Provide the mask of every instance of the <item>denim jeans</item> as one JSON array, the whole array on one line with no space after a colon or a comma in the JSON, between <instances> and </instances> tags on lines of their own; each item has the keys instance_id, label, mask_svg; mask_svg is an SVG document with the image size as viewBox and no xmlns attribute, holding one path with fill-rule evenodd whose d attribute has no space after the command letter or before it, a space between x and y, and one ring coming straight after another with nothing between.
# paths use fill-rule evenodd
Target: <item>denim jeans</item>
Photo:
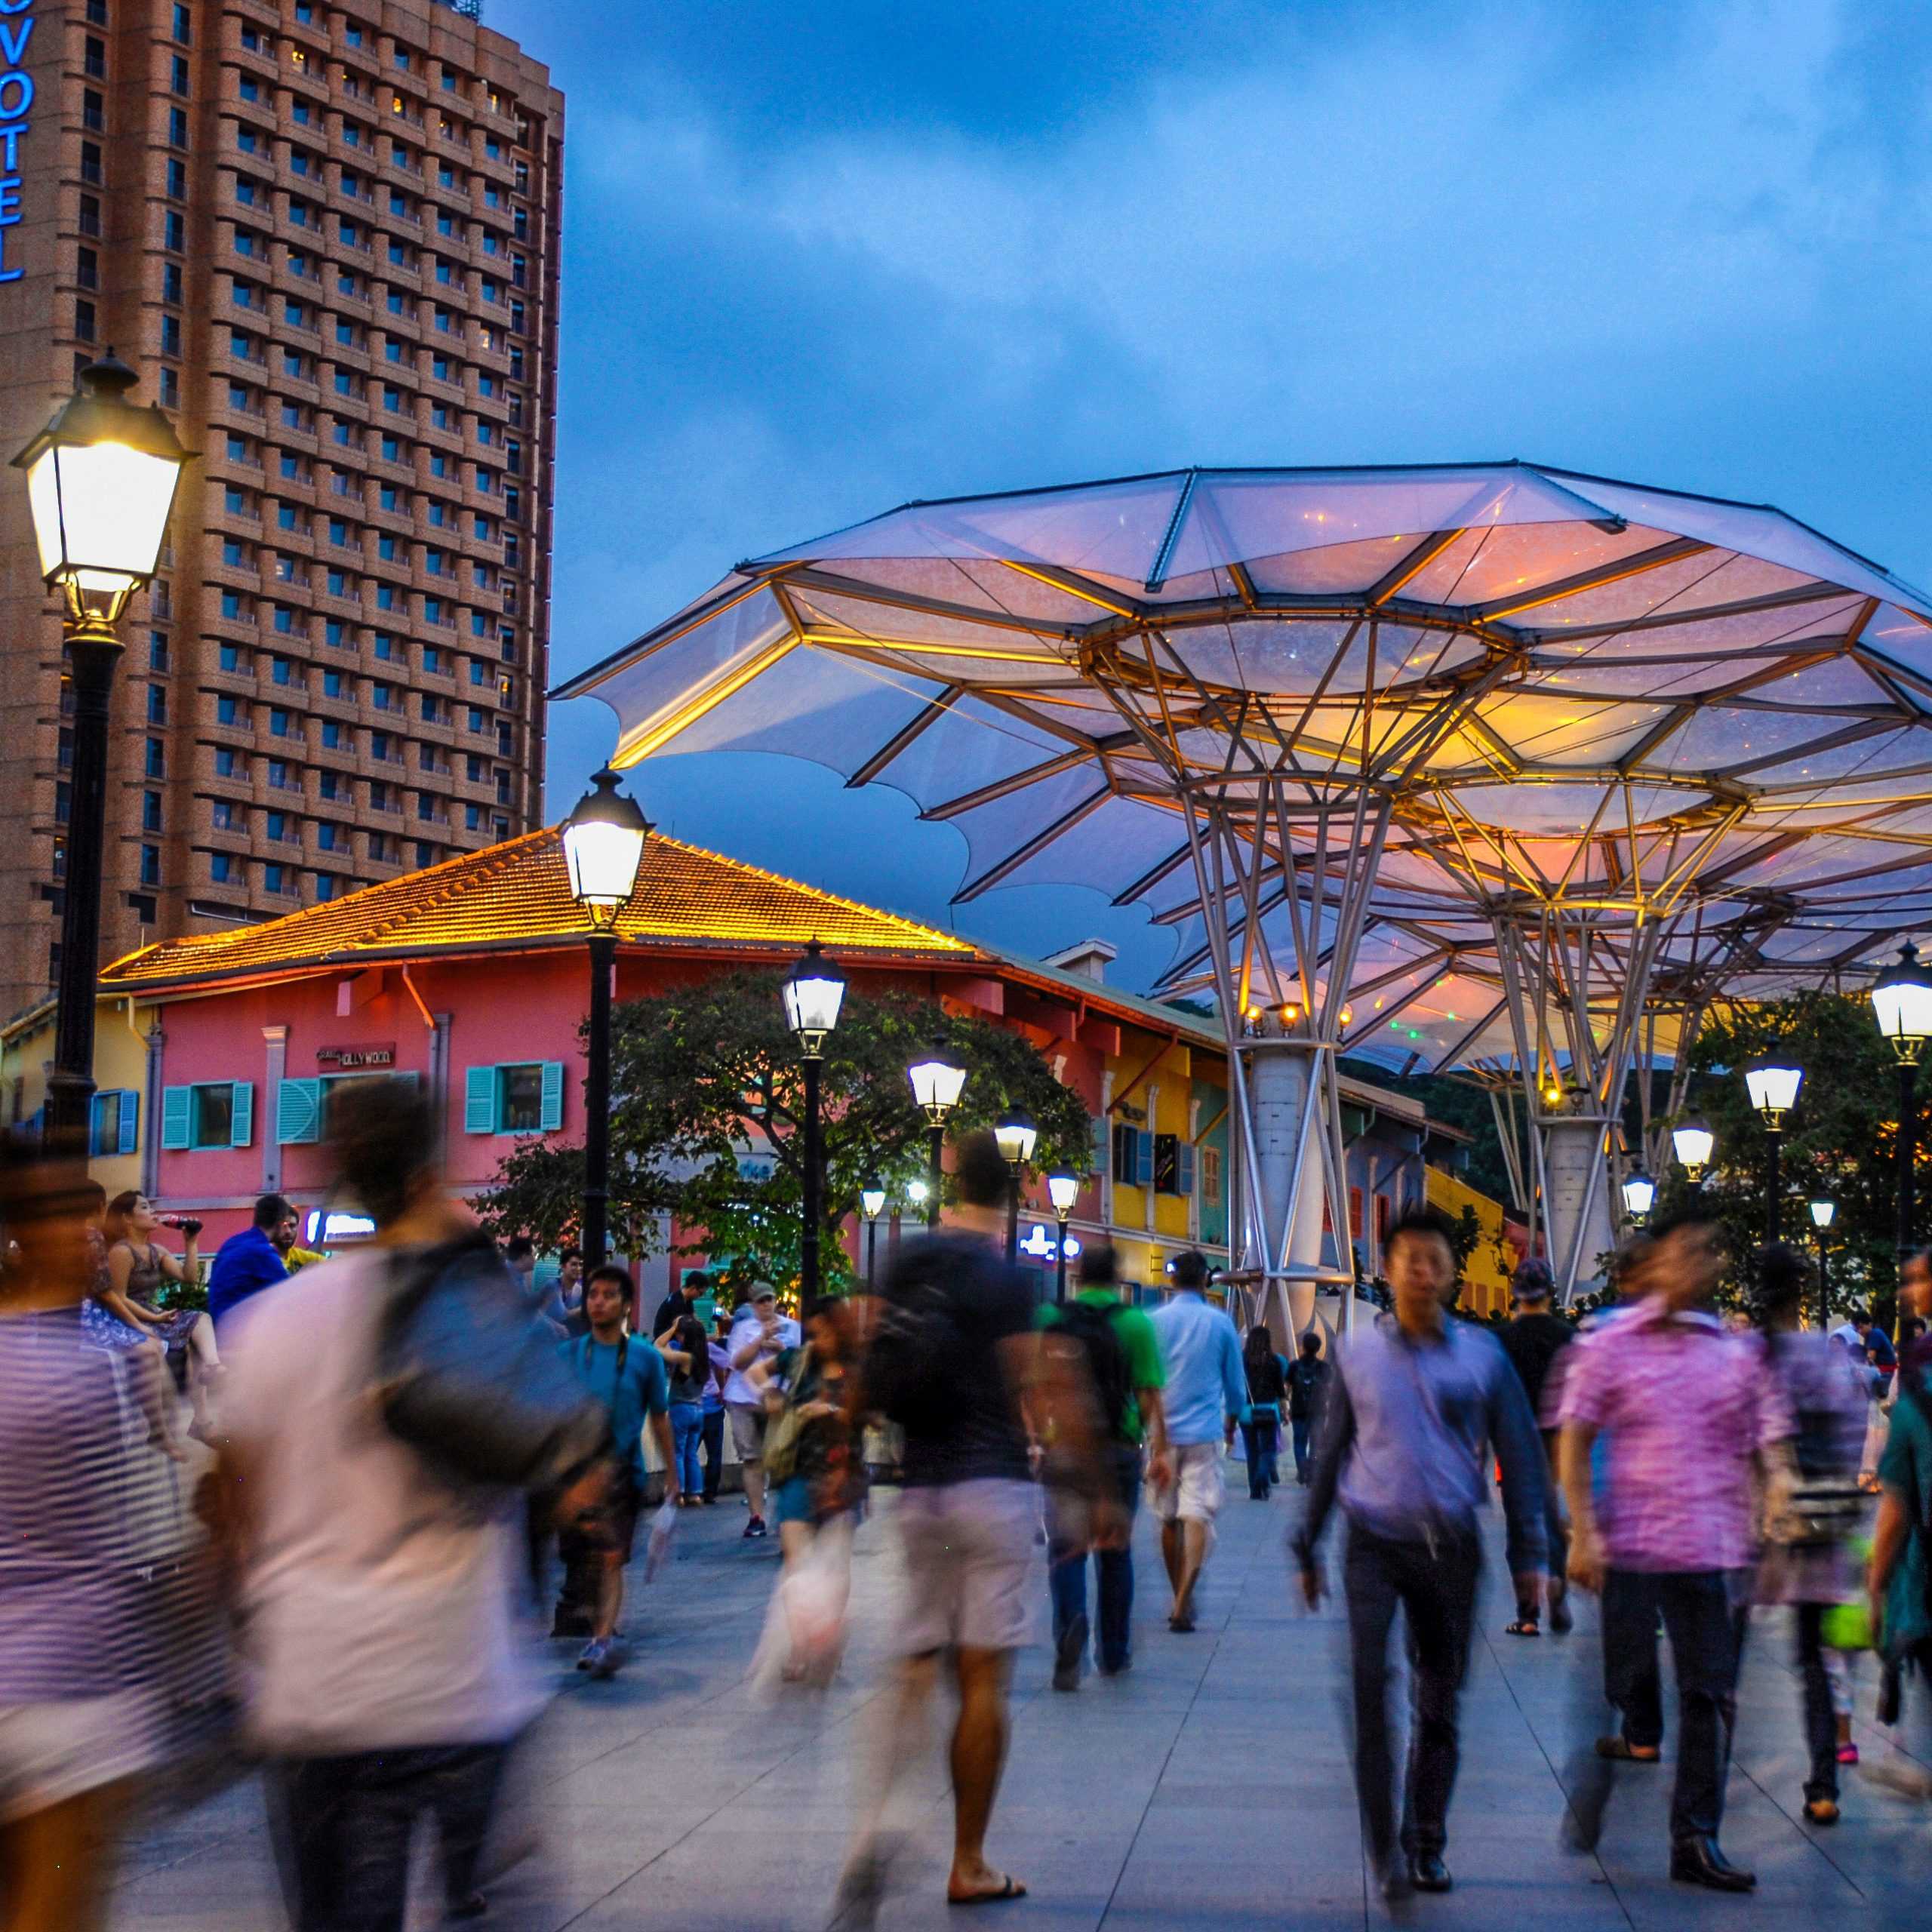
<instances>
[{"instance_id":1,"label":"denim jeans","mask_svg":"<svg viewBox=\"0 0 1932 1932\"><path fill-rule=\"evenodd\" d=\"M1640 1572L1612 1569L1607 1574L1602 1598L1604 1687L1608 1700L1622 1714L1623 1736L1632 1745L1654 1747L1663 1741L1663 1718L1657 1637L1660 1616L1669 1640L1677 1683L1680 1727L1670 1822L1672 1843L1718 1834L1721 1826L1736 1709L1735 1693L1749 1605L1749 1592L1730 1572Z\"/></svg>"},{"instance_id":2,"label":"denim jeans","mask_svg":"<svg viewBox=\"0 0 1932 1932\"><path fill-rule=\"evenodd\" d=\"M1254 1420L1241 1423L1251 1497L1265 1498L1279 1479L1278 1462L1279 1426L1278 1416L1265 1411L1257 1413Z\"/></svg>"},{"instance_id":3,"label":"denim jeans","mask_svg":"<svg viewBox=\"0 0 1932 1932\"><path fill-rule=\"evenodd\" d=\"M698 1451L703 1423L703 1406L698 1402L678 1402L670 1404L669 1409L679 1484L685 1497L695 1497L700 1494L701 1479Z\"/></svg>"},{"instance_id":4,"label":"denim jeans","mask_svg":"<svg viewBox=\"0 0 1932 1932\"><path fill-rule=\"evenodd\" d=\"M1309 1449L1312 1419L1306 1416L1294 1416L1291 1418L1292 1446L1298 1484L1306 1484L1309 1478Z\"/></svg>"},{"instance_id":5,"label":"denim jeans","mask_svg":"<svg viewBox=\"0 0 1932 1932\"><path fill-rule=\"evenodd\" d=\"M704 1468L702 1494L706 1501L715 1501L719 1491L724 1463L724 1412L721 1406L705 1408L702 1413L701 1438L703 1451Z\"/></svg>"},{"instance_id":6,"label":"denim jeans","mask_svg":"<svg viewBox=\"0 0 1932 1932\"><path fill-rule=\"evenodd\" d=\"M1100 1668L1109 1674L1124 1667L1131 1658L1131 1622L1134 1590L1134 1571L1131 1542L1118 1549L1093 1549L1087 1531L1087 1509L1084 1501L1050 1491L1049 1582L1055 1644L1076 1618L1087 1615L1087 1564L1090 1552L1096 1565L1098 1623L1096 1648ZM1141 1487L1140 1451L1121 1446L1115 1451L1117 1479L1130 1537Z\"/></svg>"}]
</instances>

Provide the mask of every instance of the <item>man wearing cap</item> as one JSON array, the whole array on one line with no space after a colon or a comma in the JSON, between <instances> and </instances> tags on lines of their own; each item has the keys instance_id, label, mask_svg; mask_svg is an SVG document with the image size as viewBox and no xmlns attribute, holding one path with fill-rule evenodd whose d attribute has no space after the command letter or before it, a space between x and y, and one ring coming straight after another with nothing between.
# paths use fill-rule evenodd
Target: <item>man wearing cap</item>
<instances>
[{"instance_id":1,"label":"man wearing cap","mask_svg":"<svg viewBox=\"0 0 1932 1932\"><path fill-rule=\"evenodd\" d=\"M731 1371L723 1392L724 1405L740 1465L751 1515L743 1535L748 1539L761 1538L768 1534L764 1515L765 1486L761 1459L766 1414L761 1389L749 1379L749 1371L758 1362L769 1363L784 1350L800 1346L803 1338L798 1323L777 1313L775 1290L768 1282L754 1282L749 1307L734 1323L727 1345Z\"/></svg>"},{"instance_id":2,"label":"man wearing cap","mask_svg":"<svg viewBox=\"0 0 1932 1932\"><path fill-rule=\"evenodd\" d=\"M1529 1257L1518 1265L1511 1279L1513 1316L1498 1337L1523 1386L1540 1431L1550 1469L1545 1500L1550 1628L1558 1635L1567 1633L1573 1625L1566 1600L1567 1537L1564 1524L1556 1463L1558 1432L1549 1423L1561 1393L1561 1368L1559 1357L1576 1338L1574 1327L1551 1311L1555 1278L1546 1261ZM1506 1627L1509 1634L1529 1638L1540 1634L1534 1597L1524 1601L1519 1595L1515 1620Z\"/></svg>"}]
</instances>

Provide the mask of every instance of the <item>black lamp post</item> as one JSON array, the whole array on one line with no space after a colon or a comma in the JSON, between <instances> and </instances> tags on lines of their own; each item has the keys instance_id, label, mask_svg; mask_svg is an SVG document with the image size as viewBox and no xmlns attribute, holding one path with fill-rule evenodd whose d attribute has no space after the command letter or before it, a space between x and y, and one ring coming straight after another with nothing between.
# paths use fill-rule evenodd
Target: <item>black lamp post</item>
<instances>
[{"instance_id":1,"label":"black lamp post","mask_svg":"<svg viewBox=\"0 0 1932 1932\"><path fill-rule=\"evenodd\" d=\"M13 461L25 471L42 580L63 595L64 645L72 699L71 759L54 1057L48 1084L45 1134L48 1146L85 1158L94 1084L93 1066L111 695L122 650L117 626L134 591L149 582L157 568L180 475L189 455L158 408L137 407L128 398L139 378L109 352L78 372L75 390Z\"/></svg>"},{"instance_id":2,"label":"black lamp post","mask_svg":"<svg viewBox=\"0 0 1932 1932\"><path fill-rule=\"evenodd\" d=\"M1029 1115L1020 1109L1011 1110L995 1128L995 1137L1001 1155L1007 1161L1010 1174L1006 1257L1010 1266L1017 1264L1018 1217L1023 1168L1030 1158L1037 1138L1037 1130Z\"/></svg>"},{"instance_id":3,"label":"black lamp post","mask_svg":"<svg viewBox=\"0 0 1932 1932\"><path fill-rule=\"evenodd\" d=\"M1829 1329L1829 1300L1827 1266L1827 1235L1835 1214L1835 1203L1829 1198L1817 1198L1807 1203L1814 1226L1818 1254L1819 1275L1819 1315L1820 1331Z\"/></svg>"},{"instance_id":4,"label":"black lamp post","mask_svg":"<svg viewBox=\"0 0 1932 1932\"><path fill-rule=\"evenodd\" d=\"M1804 1076L1801 1069L1770 1063L1761 1063L1746 1070L1745 1078L1751 1105L1759 1114L1765 1128L1769 1147L1770 1165L1766 1217L1767 1241L1775 1242L1780 1237L1781 1205L1780 1143L1785 1118L1793 1107Z\"/></svg>"},{"instance_id":5,"label":"black lamp post","mask_svg":"<svg viewBox=\"0 0 1932 1932\"><path fill-rule=\"evenodd\" d=\"M927 1217L928 1228L937 1228L940 1214L944 1131L947 1118L958 1103L966 1076L964 1069L952 1063L937 1044L931 1054L908 1067L908 1075L915 1100L925 1114L928 1124L928 1189Z\"/></svg>"},{"instance_id":6,"label":"black lamp post","mask_svg":"<svg viewBox=\"0 0 1932 1932\"><path fill-rule=\"evenodd\" d=\"M1927 1038L1932 1037L1932 979L1919 964L1916 947L1909 941L1902 945L1900 958L1874 984L1870 995L1881 1031L1893 1048L1897 1063L1898 1114L1895 1238L1900 1270L1913 1248L1914 1195L1916 1113L1915 1089L1917 1066Z\"/></svg>"},{"instance_id":7,"label":"black lamp post","mask_svg":"<svg viewBox=\"0 0 1932 1932\"><path fill-rule=\"evenodd\" d=\"M801 1255L800 1317L808 1314L819 1300L820 1282L820 1243L823 1183L820 1084L824 1042L837 1024L847 983L844 974L823 954L819 942L814 938L785 984L783 998L788 1023L799 1042L804 1072L803 1225Z\"/></svg>"},{"instance_id":8,"label":"black lamp post","mask_svg":"<svg viewBox=\"0 0 1932 1932\"><path fill-rule=\"evenodd\" d=\"M869 1289L875 1286L876 1242L878 1218L887 1201L887 1192L876 1175L869 1177L861 1192L860 1198L867 1229L866 1279Z\"/></svg>"},{"instance_id":9,"label":"black lamp post","mask_svg":"<svg viewBox=\"0 0 1932 1932\"><path fill-rule=\"evenodd\" d=\"M594 774L592 787L559 828L572 896L589 915L590 984L585 1097L585 1176L581 1210L582 1240L586 1273L607 1259L611 1012L619 913L631 897L639 872L645 844L653 827L632 799L618 791L619 774L607 767Z\"/></svg>"},{"instance_id":10,"label":"black lamp post","mask_svg":"<svg viewBox=\"0 0 1932 1932\"><path fill-rule=\"evenodd\" d=\"M1080 1183L1077 1177L1066 1174L1056 1174L1049 1177L1047 1185L1057 1223L1055 1299L1057 1303L1066 1300L1068 1223L1079 1191Z\"/></svg>"}]
</instances>

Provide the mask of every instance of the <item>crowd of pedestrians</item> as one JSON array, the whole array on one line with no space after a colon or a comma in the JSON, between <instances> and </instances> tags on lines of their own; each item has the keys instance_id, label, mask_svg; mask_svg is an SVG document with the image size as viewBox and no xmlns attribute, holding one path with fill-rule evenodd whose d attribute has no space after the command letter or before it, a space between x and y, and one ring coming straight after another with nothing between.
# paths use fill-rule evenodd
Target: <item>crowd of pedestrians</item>
<instances>
[{"instance_id":1,"label":"crowd of pedestrians","mask_svg":"<svg viewBox=\"0 0 1932 1932\"><path fill-rule=\"evenodd\" d=\"M780 1559L753 1684L773 1696L826 1686L844 1664L856 1533L891 1477L887 1530L900 1558L888 1689L869 1712L854 1831L836 1908L863 1924L904 1880L934 1713L946 1712L953 1833L943 1894L963 1906L1026 1896L992 1845L1016 1654L1044 1635L1058 1693L1130 1673L1150 1618L1136 1619L1134 1525L1146 1500L1165 1579L1164 1643L1198 1632L1237 1436L1251 1503L1273 1501L1285 1432L1298 1487L1283 1584L1314 1609L1338 1580L1346 1621L1355 1774L1365 1848L1389 1897L1450 1890L1450 1817L1460 1755L1460 1700L1479 1616L1485 1518L1500 1502L1517 1640L1571 1633L1577 1591L1598 1600L1603 1723L1567 1792L1572 1838L1593 1844L1621 1780L1654 1775L1666 1755L1665 1645L1675 1690L1675 1767L1664 1867L1674 1880L1722 1892L1755 1885L1721 1843L1742 1661L1754 1621L1788 1620L1811 1826L1838 1822L1860 1699L1891 1724L1932 1651L1932 1254L1903 1270L1899 1346L1865 1312L1827 1334L1804 1324L1816 1277L1801 1252L1774 1245L1745 1259L1752 1324L1743 1333L1715 1308L1731 1260L1717 1222L1694 1211L1650 1230L1618 1257L1617 1301L1580 1325L1555 1309L1549 1269L1526 1260L1501 1327L1459 1318L1454 1230L1428 1210L1398 1218L1383 1241L1391 1308L1345 1335L1236 1327L1195 1251L1177 1256L1161 1304L1143 1309L1103 1243L1084 1251L1071 1297L1044 1306L1003 1251L1010 1174L989 1134L961 1140L945 1231L904 1242L868 1292L785 1314L774 1287L688 1274L645 1321L629 1272L568 1250L546 1279L528 1244L499 1250L443 1186L426 1102L405 1084L371 1079L337 1096L330 1129L338 1185L374 1232L332 1260L303 1252L292 1204L270 1193L214 1257L206 1315L177 1297L199 1265L197 1223L166 1224L138 1195L106 1201L67 1164L0 1149L0 1898L20 1928L95 1927L128 1792L178 1752L182 1703L238 1718L233 1743L260 1767L289 1919L302 1932L400 1927L418 1832L432 1827L444 1912L485 1913L510 1766L570 1653L543 1661L539 1612L593 1681L625 1663L625 1583L648 1512L654 1564L684 1512L718 1504L731 1443L752 1541L775 1524ZM189 1684L178 1616L156 1614L160 1576L200 1592L212 1629ZM1398 1757L1392 1690L1407 1675L1408 1748Z\"/></svg>"}]
</instances>

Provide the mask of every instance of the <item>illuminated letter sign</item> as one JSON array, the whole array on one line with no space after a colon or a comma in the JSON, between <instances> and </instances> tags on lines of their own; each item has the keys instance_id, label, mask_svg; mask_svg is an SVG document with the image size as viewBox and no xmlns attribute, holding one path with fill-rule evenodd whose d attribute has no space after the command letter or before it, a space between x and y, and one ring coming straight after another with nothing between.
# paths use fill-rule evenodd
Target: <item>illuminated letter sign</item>
<instances>
[{"instance_id":1,"label":"illuminated letter sign","mask_svg":"<svg viewBox=\"0 0 1932 1932\"><path fill-rule=\"evenodd\" d=\"M21 139L28 131L35 91L32 78L23 65L35 21L31 10L34 0L0 0L0 285L20 279L25 271L7 262L7 230L22 220L19 149Z\"/></svg>"}]
</instances>

